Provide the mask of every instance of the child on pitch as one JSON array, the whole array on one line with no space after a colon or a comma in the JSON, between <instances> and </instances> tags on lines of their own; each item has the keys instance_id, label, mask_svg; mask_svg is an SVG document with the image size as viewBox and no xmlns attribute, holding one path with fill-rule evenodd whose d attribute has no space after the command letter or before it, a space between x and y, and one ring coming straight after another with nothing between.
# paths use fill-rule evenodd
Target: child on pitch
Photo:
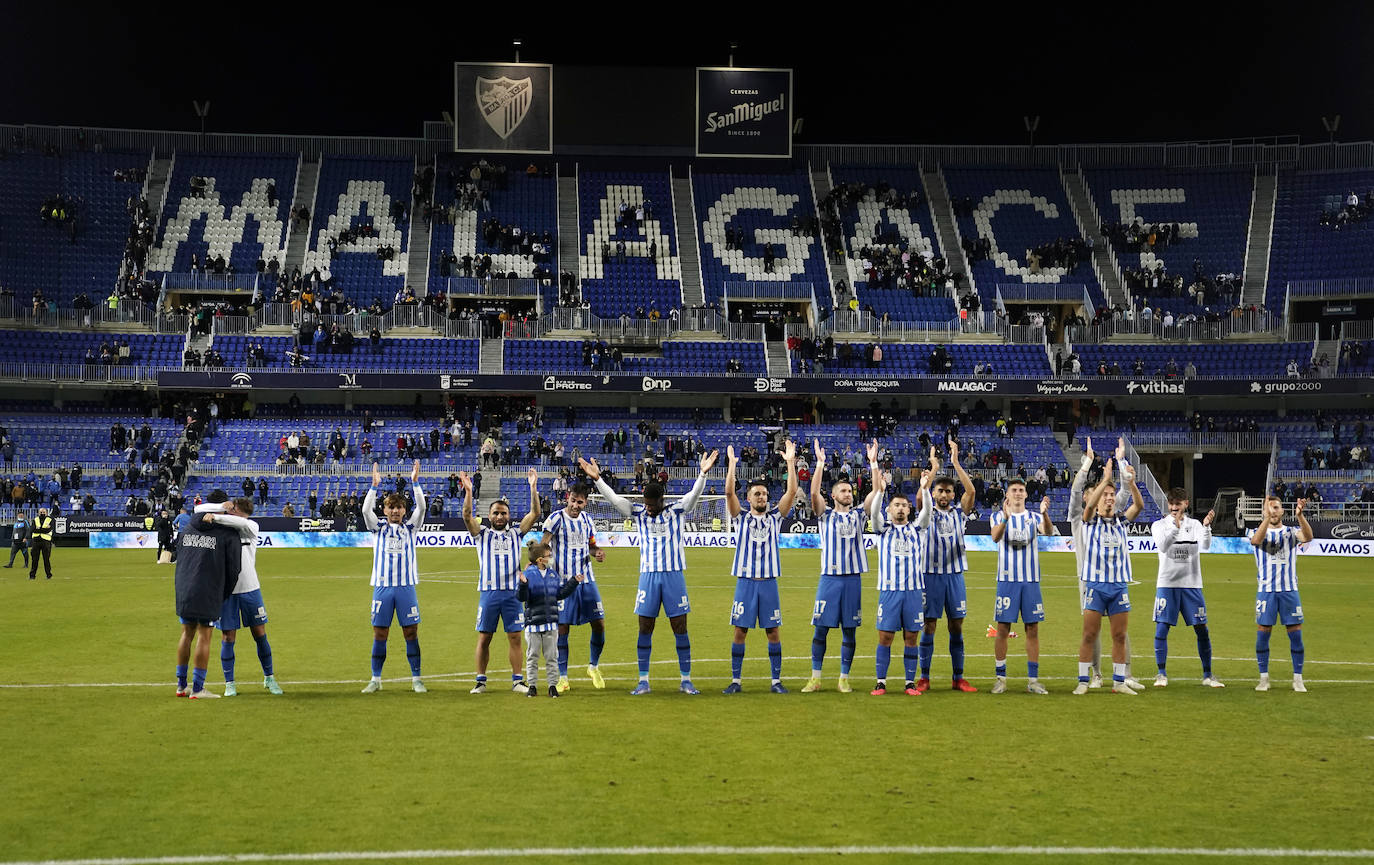
<instances>
[{"instance_id":1,"label":"child on pitch","mask_svg":"<svg viewBox=\"0 0 1374 865\"><path fill-rule=\"evenodd\" d=\"M549 697L557 698L558 665L557 636L559 613L559 601L572 595L586 578L583 574L564 580L551 567L552 549L547 543L532 541L527 544L529 565L518 577L517 597L525 606L525 633L527 637L526 670L527 697L538 697L537 676L541 652L545 662Z\"/></svg>"}]
</instances>

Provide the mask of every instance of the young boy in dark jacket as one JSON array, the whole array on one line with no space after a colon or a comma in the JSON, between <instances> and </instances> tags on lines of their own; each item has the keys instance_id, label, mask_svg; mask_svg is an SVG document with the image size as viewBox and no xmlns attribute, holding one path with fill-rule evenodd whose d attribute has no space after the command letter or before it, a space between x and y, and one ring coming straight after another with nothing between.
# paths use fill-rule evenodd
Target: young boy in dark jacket
<instances>
[{"instance_id":1,"label":"young boy in dark jacket","mask_svg":"<svg viewBox=\"0 0 1374 865\"><path fill-rule=\"evenodd\" d=\"M551 549L547 543L532 541L527 545L530 564L519 576L517 596L525 605L525 632L527 640L527 668L526 672L527 696L538 696L537 673L541 651L545 661L549 697L559 697L555 684L558 678L556 641L559 613L559 601L570 596L585 579L585 574L564 580L550 567Z\"/></svg>"}]
</instances>

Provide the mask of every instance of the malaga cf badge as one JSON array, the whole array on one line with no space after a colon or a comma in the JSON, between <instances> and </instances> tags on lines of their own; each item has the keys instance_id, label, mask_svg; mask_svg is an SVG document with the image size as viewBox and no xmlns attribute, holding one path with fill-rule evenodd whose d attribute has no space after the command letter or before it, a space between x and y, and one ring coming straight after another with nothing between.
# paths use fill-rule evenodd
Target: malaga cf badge
<instances>
[{"instance_id":1,"label":"malaga cf badge","mask_svg":"<svg viewBox=\"0 0 1374 865\"><path fill-rule=\"evenodd\" d=\"M532 81L529 77L517 81L503 76L494 80L480 77L476 78L476 98L481 114L491 128L503 139L508 138L526 117L532 101Z\"/></svg>"}]
</instances>

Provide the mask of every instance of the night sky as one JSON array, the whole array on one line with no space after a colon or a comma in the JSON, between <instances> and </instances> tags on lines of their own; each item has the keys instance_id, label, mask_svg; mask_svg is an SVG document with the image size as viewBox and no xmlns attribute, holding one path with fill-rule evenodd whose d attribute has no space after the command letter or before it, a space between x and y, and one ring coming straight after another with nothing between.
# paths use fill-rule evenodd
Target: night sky
<instances>
[{"instance_id":1,"label":"night sky","mask_svg":"<svg viewBox=\"0 0 1374 865\"><path fill-rule=\"evenodd\" d=\"M1022 115L1042 116L1036 143L1183 140L1297 134L1307 143L1327 140L1320 116L1343 114L1338 140L1374 140L1374 3L1184 4L1126 2L1008 11L960 3L956 11L868 3L866 20L838 18L839 5L798 34L785 13L763 18L700 12L692 24L667 24L641 7L618 14L628 23L592 32L545 16L520 27L494 17L515 7L454 4L450 13L383 3L375 14L351 11L331 17L329 4L314 4L308 14L272 6L212 4L213 11L185 11L180 7L106 7L87 12L74 5L27 4L6 21L8 86L0 97L0 122L198 130L192 99L211 100L210 131L413 136L453 104L452 61L513 60L512 38L522 38L521 59L565 66L724 66L733 40L737 65L795 67L796 115L806 120L798 143L1025 143ZM563 13L569 19L612 19L617 13L592 4ZM587 111L617 95L612 90L587 94Z\"/></svg>"}]
</instances>

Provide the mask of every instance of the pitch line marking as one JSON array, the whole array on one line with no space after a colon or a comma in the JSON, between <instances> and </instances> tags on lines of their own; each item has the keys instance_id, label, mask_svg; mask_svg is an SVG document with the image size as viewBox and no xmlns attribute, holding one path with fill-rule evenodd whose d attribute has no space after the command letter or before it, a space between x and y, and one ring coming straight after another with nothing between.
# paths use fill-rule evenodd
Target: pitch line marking
<instances>
[{"instance_id":1,"label":"pitch line marking","mask_svg":"<svg viewBox=\"0 0 1374 865\"><path fill-rule=\"evenodd\" d=\"M883 846L752 846L685 845L681 846L634 846L618 847L439 849L394 851L343 851L308 853L258 853L51 860L10 860L0 865L218 865L222 863L272 862L361 861L566 857L679 855L711 857L827 855L927 855L984 854L1014 856L1094 856L1269 858L1273 859L1306 858L1374 859L1374 849L1144 847L960 846L887 845Z\"/></svg>"}]
</instances>

